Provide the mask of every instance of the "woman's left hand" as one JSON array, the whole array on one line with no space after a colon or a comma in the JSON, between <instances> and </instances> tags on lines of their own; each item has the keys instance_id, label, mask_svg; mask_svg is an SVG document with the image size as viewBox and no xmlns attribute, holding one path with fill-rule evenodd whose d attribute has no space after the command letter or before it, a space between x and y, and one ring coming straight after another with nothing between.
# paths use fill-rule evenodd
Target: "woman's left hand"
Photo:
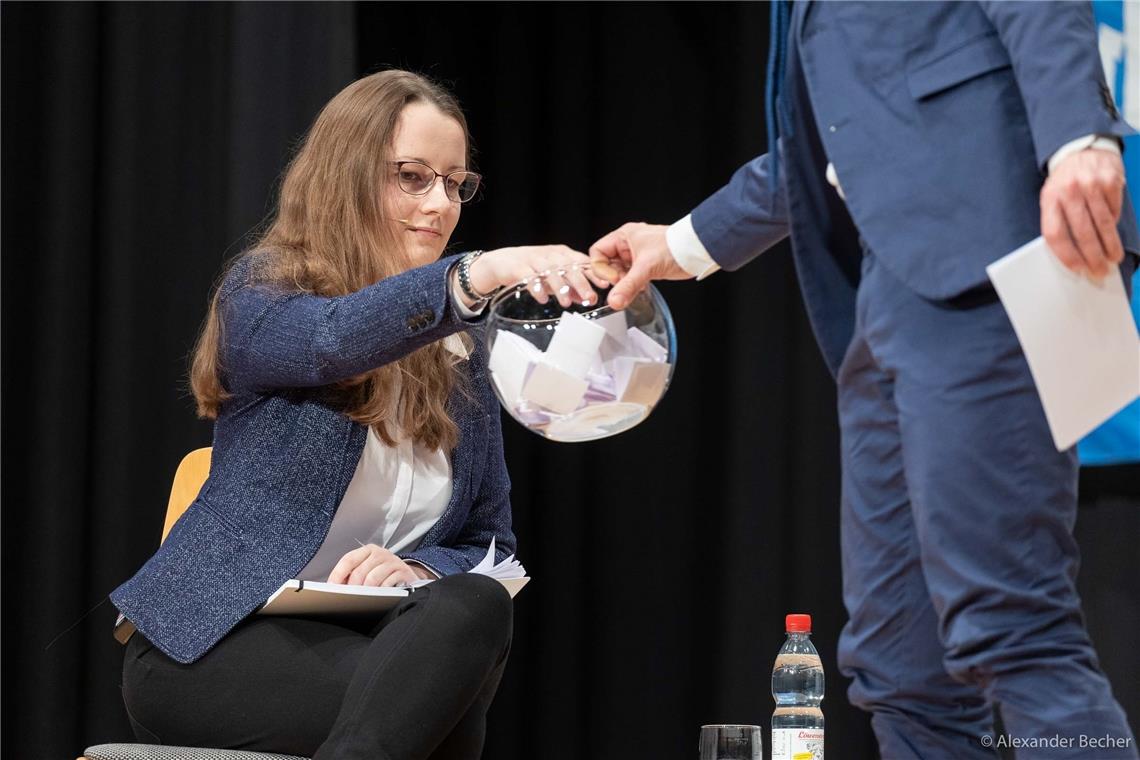
<instances>
[{"instance_id":1,"label":"woman's left hand","mask_svg":"<svg viewBox=\"0 0 1140 760\"><path fill-rule=\"evenodd\" d=\"M405 584L409 584L421 579L435 579L435 575L422 566L407 563L385 548L372 544L367 544L345 554L340 560L329 575L328 582L340 584L389 587Z\"/></svg>"}]
</instances>

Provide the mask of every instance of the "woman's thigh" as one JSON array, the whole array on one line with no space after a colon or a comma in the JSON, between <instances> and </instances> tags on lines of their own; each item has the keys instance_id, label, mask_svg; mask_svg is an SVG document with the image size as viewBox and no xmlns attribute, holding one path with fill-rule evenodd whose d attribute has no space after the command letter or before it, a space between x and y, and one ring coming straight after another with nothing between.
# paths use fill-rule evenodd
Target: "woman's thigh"
<instances>
[{"instance_id":1,"label":"woman's thigh","mask_svg":"<svg viewBox=\"0 0 1140 760\"><path fill-rule=\"evenodd\" d=\"M254 616L239 625L199 660L186 666L169 658L137 632L131 639L125 651L123 682L124 702L139 739L153 743L267 751L311 756L329 733L360 657L368 648L371 638L354 627L307 619Z\"/></svg>"}]
</instances>

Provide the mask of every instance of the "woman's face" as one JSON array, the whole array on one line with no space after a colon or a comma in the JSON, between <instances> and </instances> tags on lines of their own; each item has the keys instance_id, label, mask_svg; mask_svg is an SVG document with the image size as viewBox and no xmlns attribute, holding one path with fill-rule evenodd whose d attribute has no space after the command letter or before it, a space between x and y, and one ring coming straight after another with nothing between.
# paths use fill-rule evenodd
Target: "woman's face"
<instances>
[{"instance_id":1,"label":"woman's face","mask_svg":"<svg viewBox=\"0 0 1140 760\"><path fill-rule=\"evenodd\" d=\"M386 213L397 239L403 239L406 250L416 267L439 259L460 217L460 203L446 197L443 176L436 179L425 195L413 196L400 188L398 166L389 165L390 174L384 200ZM421 102L408 104L400 115L393 140L392 162L413 161L425 165L441 175L466 169L466 138L460 124L433 105ZM424 172L424 167L408 166L404 170Z\"/></svg>"}]
</instances>

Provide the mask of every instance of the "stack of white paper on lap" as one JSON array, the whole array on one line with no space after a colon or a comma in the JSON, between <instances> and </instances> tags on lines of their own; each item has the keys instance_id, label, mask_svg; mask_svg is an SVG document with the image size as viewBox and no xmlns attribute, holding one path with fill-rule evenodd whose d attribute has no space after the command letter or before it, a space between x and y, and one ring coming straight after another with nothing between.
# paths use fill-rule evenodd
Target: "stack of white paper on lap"
<instances>
[{"instance_id":1,"label":"stack of white paper on lap","mask_svg":"<svg viewBox=\"0 0 1140 760\"><path fill-rule=\"evenodd\" d=\"M484 558L468 572L487 576L503 582L511 592L513 596L528 580L525 569L513 554L500 562L495 563L495 539L492 538L488 551ZM429 584L432 580L420 580L413 584L412 587L419 587ZM515 584L508 583L508 581L521 581L521 583Z\"/></svg>"},{"instance_id":2,"label":"stack of white paper on lap","mask_svg":"<svg viewBox=\"0 0 1140 760\"><path fill-rule=\"evenodd\" d=\"M542 351L519 335L501 329L496 334L489 361L492 378L502 398L514 416L529 426L543 429L551 437L569 440L597 436L615 424L630 425L644 417L664 392L670 371L667 350L638 328L627 325L625 312L617 312L598 319L590 319L567 311L562 317L546 350Z\"/></svg>"},{"instance_id":3,"label":"stack of white paper on lap","mask_svg":"<svg viewBox=\"0 0 1140 760\"><path fill-rule=\"evenodd\" d=\"M377 587L306 581L291 579L282 585L256 613L264 615L367 615L384 612L394 607L418 588L431 584L435 580L421 580L409 586L395 587ZM511 555L499 563L495 563L495 542L493 537L487 554L469 573L485 575L499 581L507 590L512 598L529 582L524 567Z\"/></svg>"}]
</instances>

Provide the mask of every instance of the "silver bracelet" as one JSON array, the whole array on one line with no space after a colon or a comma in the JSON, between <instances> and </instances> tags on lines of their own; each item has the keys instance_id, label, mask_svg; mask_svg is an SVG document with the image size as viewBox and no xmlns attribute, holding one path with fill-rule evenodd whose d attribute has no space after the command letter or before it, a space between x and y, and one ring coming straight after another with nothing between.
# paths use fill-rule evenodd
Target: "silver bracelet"
<instances>
[{"instance_id":1,"label":"silver bracelet","mask_svg":"<svg viewBox=\"0 0 1140 760\"><path fill-rule=\"evenodd\" d=\"M477 250L464 255L460 260L457 269L457 274L461 290L467 297L479 304L487 301L496 293L498 289L494 290L488 294L481 294L476 291L472 285L470 279L470 268L472 263L485 252L482 250Z\"/></svg>"}]
</instances>

